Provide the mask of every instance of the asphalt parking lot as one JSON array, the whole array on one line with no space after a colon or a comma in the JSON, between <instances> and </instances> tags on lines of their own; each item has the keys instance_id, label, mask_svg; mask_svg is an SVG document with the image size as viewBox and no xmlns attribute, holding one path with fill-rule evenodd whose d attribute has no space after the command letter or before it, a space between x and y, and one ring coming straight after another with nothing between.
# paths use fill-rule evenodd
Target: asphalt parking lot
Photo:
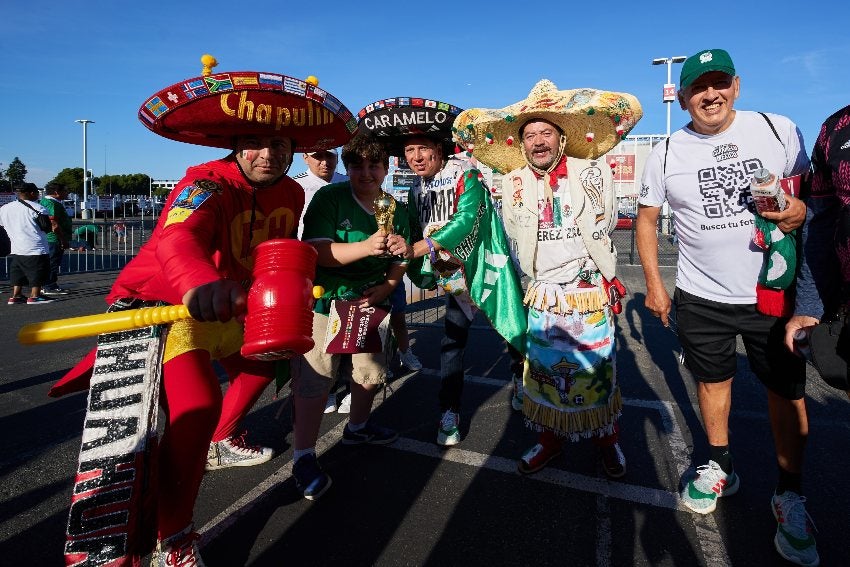
<instances>
[{"instance_id":1,"label":"asphalt parking lot","mask_svg":"<svg viewBox=\"0 0 850 567\"><path fill-rule=\"evenodd\" d=\"M463 440L456 448L442 449L435 444L441 327L420 316L410 330L414 348L426 367L416 374L398 369L386 396L380 396L373 415L381 424L399 429L401 438L391 446L346 446L339 443L346 416L329 413L324 419L319 445L320 461L335 482L326 495L314 503L301 498L291 478L291 404L268 389L246 421L252 441L273 447L278 455L263 466L217 470L205 476L196 507L196 528L202 533L202 553L208 566L337 565L452 565L787 565L773 550L774 521L768 505L777 476L763 390L741 357L733 392L732 449L743 486L737 495L721 501L715 514L700 517L683 509L676 496L681 479L692 471L691 455L704 462L706 453L691 375L679 363L677 337L644 310L640 267L626 266L620 272L631 293L618 320L618 365L625 402L622 420L622 445L628 459L628 475L616 482L605 478L591 443L574 444L545 470L528 477L516 473L516 460L535 438L509 406L508 356L502 343L484 321L475 322L466 356L467 378L461 421ZM64 533L86 402L84 392L53 400L45 395L51 384L93 344L89 339L26 347L16 344L15 333L23 323L104 311L103 297L115 272L70 275L62 282L73 291L61 301L39 307L2 305L1 339L4 346L0 386L0 565L61 565ZM809 394L810 430L805 476L809 510L815 522L822 565L850 565L850 546L844 532L850 523L850 498L845 473L850 452L850 401L810 374ZM427 319L439 317L438 308Z\"/></svg>"}]
</instances>

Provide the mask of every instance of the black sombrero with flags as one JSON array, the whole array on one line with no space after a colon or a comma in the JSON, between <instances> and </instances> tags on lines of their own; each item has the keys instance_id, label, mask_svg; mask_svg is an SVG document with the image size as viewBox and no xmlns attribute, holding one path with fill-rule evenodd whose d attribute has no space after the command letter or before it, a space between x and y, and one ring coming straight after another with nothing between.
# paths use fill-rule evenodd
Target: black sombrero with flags
<instances>
[{"instance_id":1,"label":"black sombrero with flags","mask_svg":"<svg viewBox=\"0 0 850 567\"><path fill-rule=\"evenodd\" d=\"M357 122L350 111L335 97L318 86L318 80L312 76L303 80L273 72L240 71L212 73L211 68L216 65L215 59L207 55L202 58L205 74L166 87L147 99L138 112L139 120L150 130L166 138L192 144L232 149L235 135L281 135L295 140L294 152L311 152L333 148L345 144L356 130Z\"/></svg>"},{"instance_id":2,"label":"black sombrero with flags","mask_svg":"<svg viewBox=\"0 0 850 567\"><path fill-rule=\"evenodd\" d=\"M452 126L456 117L464 110L448 103L426 98L408 97L394 97L376 101L366 106L358 112L359 131L373 134L386 146L390 155L403 157L403 144L410 136L423 136L429 138L442 145L445 155L454 154L454 145L452 141Z\"/></svg>"}]
</instances>

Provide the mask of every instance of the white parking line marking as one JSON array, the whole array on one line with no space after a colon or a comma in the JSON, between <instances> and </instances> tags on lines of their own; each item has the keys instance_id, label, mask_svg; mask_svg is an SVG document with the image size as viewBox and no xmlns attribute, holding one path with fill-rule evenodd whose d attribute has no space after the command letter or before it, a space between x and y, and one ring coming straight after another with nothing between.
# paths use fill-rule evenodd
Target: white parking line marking
<instances>
[{"instance_id":1,"label":"white parking line marking","mask_svg":"<svg viewBox=\"0 0 850 567\"><path fill-rule=\"evenodd\" d=\"M596 556L599 565L610 565L611 519L606 499L610 498L687 513L692 519L703 556L708 565L729 565L731 561L712 515L695 515L681 504L678 493L573 473L549 467L527 478L532 481L543 482L597 495L597 529ZM517 475L516 460L454 447L447 449L431 443L401 437L387 448L445 461ZM200 529L202 546L214 540L260 502L268 492L291 479L293 461L289 461L265 480L211 520ZM654 410L660 414L663 428L679 478L688 469L687 448L670 402L655 400L624 399L624 405ZM346 421L343 420L318 440L316 449L319 455L340 441ZM511 382L484 377L467 375L466 382L508 389ZM394 382L393 387L397 389L403 386L412 374ZM424 368L419 374L440 376L438 371ZM379 396L374 407L379 407L384 400Z\"/></svg>"}]
</instances>

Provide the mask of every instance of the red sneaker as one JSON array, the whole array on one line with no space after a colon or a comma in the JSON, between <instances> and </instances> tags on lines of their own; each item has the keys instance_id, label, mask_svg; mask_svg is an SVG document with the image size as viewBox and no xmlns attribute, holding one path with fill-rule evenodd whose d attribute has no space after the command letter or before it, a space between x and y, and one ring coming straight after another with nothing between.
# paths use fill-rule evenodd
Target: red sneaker
<instances>
[{"instance_id":1,"label":"red sneaker","mask_svg":"<svg viewBox=\"0 0 850 567\"><path fill-rule=\"evenodd\" d=\"M197 542L200 538L191 525L179 533L165 540L160 540L151 556L151 567L205 567L198 550Z\"/></svg>"},{"instance_id":2,"label":"red sneaker","mask_svg":"<svg viewBox=\"0 0 850 567\"><path fill-rule=\"evenodd\" d=\"M532 474L546 467L549 462L561 454L563 443L559 440L545 443L539 442L527 451L520 460L518 464L518 471L523 474Z\"/></svg>"}]
</instances>

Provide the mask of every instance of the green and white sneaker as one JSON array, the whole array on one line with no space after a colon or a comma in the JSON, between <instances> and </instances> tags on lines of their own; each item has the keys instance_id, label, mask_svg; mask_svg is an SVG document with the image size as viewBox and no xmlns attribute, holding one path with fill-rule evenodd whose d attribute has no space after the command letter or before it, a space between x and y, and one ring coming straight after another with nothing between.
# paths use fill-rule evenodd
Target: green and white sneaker
<instances>
[{"instance_id":1,"label":"green and white sneaker","mask_svg":"<svg viewBox=\"0 0 850 567\"><path fill-rule=\"evenodd\" d=\"M450 410L446 410L442 416L440 422L437 439L437 444L445 446L451 446L456 445L460 442L459 421L459 414Z\"/></svg>"},{"instance_id":2,"label":"green and white sneaker","mask_svg":"<svg viewBox=\"0 0 850 567\"><path fill-rule=\"evenodd\" d=\"M697 467L697 476L687 483L680 494L683 504L692 511L701 514L708 514L716 510L717 498L734 495L740 486L739 477L734 471L728 475L724 472L716 462L710 460L708 464Z\"/></svg>"},{"instance_id":3,"label":"green and white sneaker","mask_svg":"<svg viewBox=\"0 0 850 567\"><path fill-rule=\"evenodd\" d=\"M816 547L815 539L811 533L816 529L805 507L806 498L791 491L787 491L781 495L774 494L771 501L773 514L778 523L774 542L777 552L785 559L798 565L813 567L819 565L819 557Z\"/></svg>"}]
</instances>

